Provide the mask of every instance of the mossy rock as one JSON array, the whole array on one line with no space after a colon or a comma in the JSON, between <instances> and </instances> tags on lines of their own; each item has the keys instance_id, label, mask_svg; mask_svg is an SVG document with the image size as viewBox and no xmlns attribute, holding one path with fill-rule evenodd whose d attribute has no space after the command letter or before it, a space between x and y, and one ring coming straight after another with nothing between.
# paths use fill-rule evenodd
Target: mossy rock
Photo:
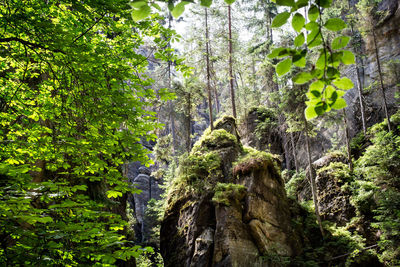
<instances>
[{"instance_id":1,"label":"mossy rock","mask_svg":"<svg viewBox=\"0 0 400 267\"><path fill-rule=\"evenodd\" d=\"M212 201L216 203L221 204L228 206L239 203L245 196L246 194L246 187L242 185L238 184L228 183L218 183L215 188L215 192Z\"/></svg>"},{"instance_id":2,"label":"mossy rock","mask_svg":"<svg viewBox=\"0 0 400 267\"><path fill-rule=\"evenodd\" d=\"M250 147L245 147L243 155L239 159L238 161L234 163L233 170L233 175L236 176L241 174L245 174L258 169L262 169L270 167L276 175L280 176L281 173L279 165L279 157L270 153L263 151L259 151Z\"/></svg>"}]
</instances>

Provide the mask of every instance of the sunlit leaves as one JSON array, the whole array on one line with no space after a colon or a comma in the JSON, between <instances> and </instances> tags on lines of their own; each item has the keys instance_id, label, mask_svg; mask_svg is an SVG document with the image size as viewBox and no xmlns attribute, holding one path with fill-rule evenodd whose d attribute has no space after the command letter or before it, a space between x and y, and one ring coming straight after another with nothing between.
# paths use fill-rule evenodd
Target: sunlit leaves
<instances>
[{"instance_id":1,"label":"sunlit leaves","mask_svg":"<svg viewBox=\"0 0 400 267\"><path fill-rule=\"evenodd\" d=\"M190 2L189 2L184 1L180 2L175 6L171 12L172 16L176 18L180 16L184 11L185 9L185 5L189 4Z\"/></svg>"},{"instance_id":2,"label":"sunlit leaves","mask_svg":"<svg viewBox=\"0 0 400 267\"><path fill-rule=\"evenodd\" d=\"M292 22L292 26L295 31L300 32L303 27L305 23L305 19L300 13L296 13L293 15Z\"/></svg>"},{"instance_id":3,"label":"sunlit leaves","mask_svg":"<svg viewBox=\"0 0 400 267\"><path fill-rule=\"evenodd\" d=\"M286 23L290 16L290 13L286 11L277 15L273 20L271 26L273 28L280 27Z\"/></svg>"},{"instance_id":4,"label":"sunlit leaves","mask_svg":"<svg viewBox=\"0 0 400 267\"><path fill-rule=\"evenodd\" d=\"M334 49L340 49L346 47L349 42L351 38L347 36L337 36L332 42L331 48Z\"/></svg>"},{"instance_id":5,"label":"sunlit leaves","mask_svg":"<svg viewBox=\"0 0 400 267\"><path fill-rule=\"evenodd\" d=\"M140 1L138 2L133 2L137 4L132 4L132 9L131 14L134 21L136 21L136 22L144 19L150 15L151 9L144 1Z\"/></svg>"},{"instance_id":6,"label":"sunlit leaves","mask_svg":"<svg viewBox=\"0 0 400 267\"><path fill-rule=\"evenodd\" d=\"M334 31L339 31L346 28L347 26L345 22L342 19L338 18L329 18L323 26L329 30Z\"/></svg>"},{"instance_id":7,"label":"sunlit leaves","mask_svg":"<svg viewBox=\"0 0 400 267\"><path fill-rule=\"evenodd\" d=\"M297 37L296 37L294 41L294 45L297 47L299 47L303 45L305 41L305 38L304 33L299 34Z\"/></svg>"},{"instance_id":8,"label":"sunlit leaves","mask_svg":"<svg viewBox=\"0 0 400 267\"><path fill-rule=\"evenodd\" d=\"M311 22L315 22L319 16L319 11L317 6L313 5L312 4L308 11L308 17Z\"/></svg>"},{"instance_id":9,"label":"sunlit leaves","mask_svg":"<svg viewBox=\"0 0 400 267\"><path fill-rule=\"evenodd\" d=\"M283 6L294 7L295 4L294 0L276 0L277 5Z\"/></svg>"},{"instance_id":10,"label":"sunlit leaves","mask_svg":"<svg viewBox=\"0 0 400 267\"><path fill-rule=\"evenodd\" d=\"M208 7L210 7L212 3L212 0L201 0L200 2L201 6Z\"/></svg>"},{"instance_id":11,"label":"sunlit leaves","mask_svg":"<svg viewBox=\"0 0 400 267\"><path fill-rule=\"evenodd\" d=\"M343 54L341 60L343 64L347 65L354 64L355 62L355 58L354 54L351 51L345 50L341 52L343 52Z\"/></svg>"},{"instance_id":12,"label":"sunlit leaves","mask_svg":"<svg viewBox=\"0 0 400 267\"><path fill-rule=\"evenodd\" d=\"M342 78L336 79L333 81L333 83L337 88L344 90L348 90L353 88L354 86L353 82L348 78L346 77Z\"/></svg>"},{"instance_id":13,"label":"sunlit leaves","mask_svg":"<svg viewBox=\"0 0 400 267\"><path fill-rule=\"evenodd\" d=\"M236 0L224 0L225 3L229 5L233 4Z\"/></svg>"},{"instance_id":14,"label":"sunlit leaves","mask_svg":"<svg viewBox=\"0 0 400 267\"><path fill-rule=\"evenodd\" d=\"M277 64L276 69L277 74L280 76L284 75L285 74L290 71L292 61L291 58L288 58L284 60Z\"/></svg>"},{"instance_id":15,"label":"sunlit leaves","mask_svg":"<svg viewBox=\"0 0 400 267\"><path fill-rule=\"evenodd\" d=\"M304 84L310 81L313 77L311 73L307 72L301 72L297 74L296 74L293 79L292 79L294 83L299 84Z\"/></svg>"}]
</instances>

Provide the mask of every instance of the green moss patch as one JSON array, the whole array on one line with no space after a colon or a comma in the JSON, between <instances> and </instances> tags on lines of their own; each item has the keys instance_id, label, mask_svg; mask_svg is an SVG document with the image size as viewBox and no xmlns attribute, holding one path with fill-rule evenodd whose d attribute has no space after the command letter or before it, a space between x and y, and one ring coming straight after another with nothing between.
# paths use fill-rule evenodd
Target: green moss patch
<instances>
[{"instance_id":1,"label":"green moss patch","mask_svg":"<svg viewBox=\"0 0 400 267\"><path fill-rule=\"evenodd\" d=\"M234 202L240 202L244 197L246 193L246 187L242 185L230 183L218 183L215 188L215 191L214 196L212 199L213 202L224 205L229 206Z\"/></svg>"},{"instance_id":2,"label":"green moss patch","mask_svg":"<svg viewBox=\"0 0 400 267\"><path fill-rule=\"evenodd\" d=\"M277 162L277 156L263 151L259 151L250 147L244 147L244 154L240 157L238 161L234 163L233 168L233 175L236 176L241 174L245 174L258 169L262 169L270 167L274 170L276 174L280 175L280 168Z\"/></svg>"},{"instance_id":3,"label":"green moss patch","mask_svg":"<svg viewBox=\"0 0 400 267\"><path fill-rule=\"evenodd\" d=\"M228 147L230 146L234 146L238 144L237 138L232 134L223 129L219 129L211 131L206 131L203 135L195 144L192 150L193 152L197 152L210 150L214 150L220 148Z\"/></svg>"}]
</instances>

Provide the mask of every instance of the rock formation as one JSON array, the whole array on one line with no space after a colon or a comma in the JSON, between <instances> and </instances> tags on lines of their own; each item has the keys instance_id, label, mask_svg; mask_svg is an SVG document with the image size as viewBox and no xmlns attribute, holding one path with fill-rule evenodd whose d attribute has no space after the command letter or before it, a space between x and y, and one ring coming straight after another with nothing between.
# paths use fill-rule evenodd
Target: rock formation
<instances>
[{"instance_id":1,"label":"rock formation","mask_svg":"<svg viewBox=\"0 0 400 267\"><path fill-rule=\"evenodd\" d=\"M170 191L167 201L168 206L161 227L161 251L166 266L275 266L269 264L268 255L273 255L277 257L286 257L296 255L300 250L296 236L291 228L289 207L279 169L277 159L270 154L242 147L238 136L234 119L230 117L226 117L216 123L214 132L207 131L195 145L191 152L186 158L182 159L175 183Z\"/></svg>"}]
</instances>

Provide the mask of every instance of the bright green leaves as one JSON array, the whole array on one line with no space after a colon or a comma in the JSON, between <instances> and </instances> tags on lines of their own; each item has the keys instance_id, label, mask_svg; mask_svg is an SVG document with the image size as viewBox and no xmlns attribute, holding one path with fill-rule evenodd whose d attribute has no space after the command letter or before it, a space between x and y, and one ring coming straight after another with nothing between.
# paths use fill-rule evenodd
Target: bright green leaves
<instances>
[{"instance_id":1,"label":"bright green leaves","mask_svg":"<svg viewBox=\"0 0 400 267\"><path fill-rule=\"evenodd\" d=\"M292 26L295 31L300 32L303 27L305 23L305 19L300 13L296 13L293 15L292 22Z\"/></svg>"},{"instance_id":2,"label":"bright green leaves","mask_svg":"<svg viewBox=\"0 0 400 267\"><path fill-rule=\"evenodd\" d=\"M200 5L206 7L210 7L212 3L212 0L201 0L200 3Z\"/></svg>"},{"instance_id":3,"label":"bright green leaves","mask_svg":"<svg viewBox=\"0 0 400 267\"><path fill-rule=\"evenodd\" d=\"M293 79L292 79L294 83L299 84L304 84L308 82L315 77L309 72L301 72L297 74L296 74Z\"/></svg>"},{"instance_id":4,"label":"bright green leaves","mask_svg":"<svg viewBox=\"0 0 400 267\"><path fill-rule=\"evenodd\" d=\"M108 190L110 191L107 191L107 197L109 198L113 198L122 197L123 193L122 195L122 192L112 190Z\"/></svg>"},{"instance_id":5,"label":"bright green leaves","mask_svg":"<svg viewBox=\"0 0 400 267\"><path fill-rule=\"evenodd\" d=\"M150 15L151 10L150 6L148 6L146 1L137 1L132 3L131 2L132 12L131 10L132 19L136 22L137 22L146 18Z\"/></svg>"},{"instance_id":6,"label":"bright green leaves","mask_svg":"<svg viewBox=\"0 0 400 267\"><path fill-rule=\"evenodd\" d=\"M339 31L346 28L347 26L345 22L342 19L338 18L329 18L323 26L329 30L334 31Z\"/></svg>"},{"instance_id":7,"label":"bright green leaves","mask_svg":"<svg viewBox=\"0 0 400 267\"><path fill-rule=\"evenodd\" d=\"M296 37L294 41L294 45L297 47L299 47L303 45L305 41L305 38L304 33L299 34L297 37Z\"/></svg>"},{"instance_id":8,"label":"bright green leaves","mask_svg":"<svg viewBox=\"0 0 400 267\"><path fill-rule=\"evenodd\" d=\"M294 0L276 0L277 5L282 6L294 7L295 5L295 4Z\"/></svg>"},{"instance_id":9,"label":"bright green leaves","mask_svg":"<svg viewBox=\"0 0 400 267\"><path fill-rule=\"evenodd\" d=\"M347 36L337 36L332 42L331 48L334 49L340 49L346 47L349 42L351 38Z\"/></svg>"},{"instance_id":10,"label":"bright green leaves","mask_svg":"<svg viewBox=\"0 0 400 267\"><path fill-rule=\"evenodd\" d=\"M344 49L343 54L341 60L343 64L348 65L355 64L355 58L354 54L351 51L345 50Z\"/></svg>"},{"instance_id":11,"label":"bright green leaves","mask_svg":"<svg viewBox=\"0 0 400 267\"><path fill-rule=\"evenodd\" d=\"M224 0L225 3L229 5L233 4L236 0Z\"/></svg>"},{"instance_id":12,"label":"bright green leaves","mask_svg":"<svg viewBox=\"0 0 400 267\"><path fill-rule=\"evenodd\" d=\"M338 88L344 90L348 90L353 88L354 86L353 82L348 78L346 77L342 78L341 78L333 80L333 84Z\"/></svg>"},{"instance_id":13,"label":"bright green leaves","mask_svg":"<svg viewBox=\"0 0 400 267\"><path fill-rule=\"evenodd\" d=\"M319 16L319 10L317 6L313 5L312 4L308 11L308 17L311 22L315 22Z\"/></svg>"},{"instance_id":14,"label":"bright green leaves","mask_svg":"<svg viewBox=\"0 0 400 267\"><path fill-rule=\"evenodd\" d=\"M280 27L286 23L290 16L290 13L286 11L277 15L273 20L271 26L273 28Z\"/></svg>"},{"instance_id":15,"label":"bright green leaves","mask_svg":"<svg viewBox=\"0 0 400 267\"><path fill-rule=\"evenodd\" d=\"M173 9L171 12L172 16L176 18L180 16L184 11L185 10L185 6L191 2L181 1L183 2L178 3Z\"/></svg>"},{"instance_id":16,"label":"bright green leaves","mask_svg":"<svg viewBox=\"0 0 400 267\"><path fill-rule=\"evenodd\" d=\"M288 58L284 60L277 64L276 69L277 74L280 76L284 75L285 74L290 70L292 62L291 58Z\"/></svg>"},{"instance_id":17,"label":"bright green leaves","mask_svg":"<svg viewBox=\"0 0 400 267\"><path fill-rule=\"evenodd\" d=\"M316 0L315 3L319 6L325 8L329 8L332 3L332 0Z\"/></svg>"}]
</instances>

